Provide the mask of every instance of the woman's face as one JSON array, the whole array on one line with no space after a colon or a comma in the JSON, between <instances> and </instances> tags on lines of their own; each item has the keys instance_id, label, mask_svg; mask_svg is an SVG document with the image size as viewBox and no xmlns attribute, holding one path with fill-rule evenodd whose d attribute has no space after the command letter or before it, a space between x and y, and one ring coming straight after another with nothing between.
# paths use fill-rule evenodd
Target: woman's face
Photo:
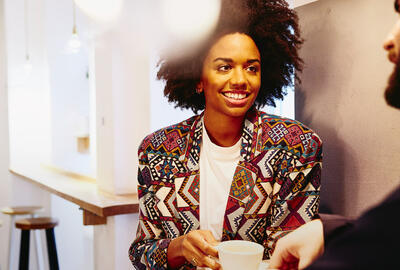
<instances>
[{"instance_id":1,"label":"woman's face","mask_svg":"<svg viewBox=\"0 0 400 270\"><path fill-rule=\"evenodd\" d=\"M211 48L203 63L202 78L199 87L204 90L205 98L205 111L207 115L221 119L227 117L243 117L253 104L259 91L261 82L261 72L260 74L261 63L259 50L254 42L249 36L239 33L235 33L222 36Z\"/></svg>"}]
</instances>

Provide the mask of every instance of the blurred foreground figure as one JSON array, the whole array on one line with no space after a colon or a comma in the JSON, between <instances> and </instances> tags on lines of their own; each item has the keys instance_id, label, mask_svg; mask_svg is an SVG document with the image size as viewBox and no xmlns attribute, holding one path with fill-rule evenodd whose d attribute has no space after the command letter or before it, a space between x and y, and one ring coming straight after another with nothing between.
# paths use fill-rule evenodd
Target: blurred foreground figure
<instances>
[{"instance_id":1,"label":"blurred foreground figure","mask_svg":"<svg viewBox=\"0 0 400 270\"><path fill-rule=\"evenodd\" d=\"M371 269L400 269L399 247L400 235L398 229L400 209L400 188L397 188L387 199L361 216L357 221L351 222L338 218L331 218L321 215L321 219L317 219L302 226L278 241L270 263L270 269L338 269L342 270ZM385 99L389 105L400 109L400 19L398 19L392 31L388 36L383 45L388 54L389 60L395 64L394 71L390 77L388 85L385 91ZM399 13L399 1L395 0L395 11ZM322 257L316 259L323 253Z\"/></svg>"}]
</instances>

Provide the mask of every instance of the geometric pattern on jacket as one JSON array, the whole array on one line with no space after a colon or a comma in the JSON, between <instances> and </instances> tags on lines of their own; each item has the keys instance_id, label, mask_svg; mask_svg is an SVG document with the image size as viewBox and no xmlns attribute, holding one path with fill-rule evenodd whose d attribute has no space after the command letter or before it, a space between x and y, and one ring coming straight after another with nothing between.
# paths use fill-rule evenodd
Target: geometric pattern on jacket
<instances>
[{"instance_id":1,"label":"geometric pattern on jacket","mask_svg":"<svg viewBox=\"0 0 400 270\"><path fill-rule=\"evenodd\" d=\"M224 217L222 240L241 239L260 243L265 247L264 259L268 259L272 252L278 239L310 220L318 213L322 155L322 143L319 137L310 129L298 121L283 118L252 109L246 116L242 135L240 158L233 177ZM138 192L139 202L139 223L136 237L129 250L129 257L136 269L167 269L167 248L172 239L199 228L199 189L199 159L201 143L203 114L189 118L182 122L157 131L147 136L142 142L139 148ZM180 269L195 269L188 262Z\"/></svg>"}]
</instances>

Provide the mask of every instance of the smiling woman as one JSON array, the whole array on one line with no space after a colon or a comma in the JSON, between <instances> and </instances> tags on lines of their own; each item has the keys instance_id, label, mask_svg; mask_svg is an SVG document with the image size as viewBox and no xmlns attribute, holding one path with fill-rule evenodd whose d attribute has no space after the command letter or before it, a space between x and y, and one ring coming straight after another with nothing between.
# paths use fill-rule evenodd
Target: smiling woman
<instances>
[{"instance_id":1,"label":"smiling woman","mask_svg":"<svg viewBox=\"0 0 400 270\"><path fill-rule=\"evenodd\" d=\"M198 267L220 268L215 259L219 254L214 246L221 241L240 239L259 243L264 246L264 260L270 257L277 239L313 218L318 212L322 151L321 139L310 129L297 121L266 114L255 108L267 104L273 105L275 99L284 97L284 88L291 85L295 70L301 70L301 60L296 53L301 43L296 15L283 0L237 0L222 2L220 19L213 34L194 53L177 58L162 57L158 78L166 81L164 94L180 108L190 108L195 112L204 110L201 114L148 135L139 146L139 158L138 193L140 201L140 218L136 238L130 247L130 258L137 269L191 269Z\"/></svg>"}]
</instances>

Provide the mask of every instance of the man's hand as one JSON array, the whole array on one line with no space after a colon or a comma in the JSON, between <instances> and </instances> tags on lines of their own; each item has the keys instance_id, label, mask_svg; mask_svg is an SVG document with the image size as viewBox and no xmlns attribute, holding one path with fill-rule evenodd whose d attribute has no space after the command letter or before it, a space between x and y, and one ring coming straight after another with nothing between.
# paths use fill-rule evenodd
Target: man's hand
<instances>
[{"instance_id":1,"label":"man's hand","mask_svg":"<svg viewBox=\"0 0 400 270\"><path fill-rule=\"evenodd\" d=\"M280 269L284 270L299 269L303 269L307 267L323 253L324 249L323 226L321 220L317 219L307 223L277 241L276 247L270 261L269 269Z\"/></svg>"}]
</instances>

